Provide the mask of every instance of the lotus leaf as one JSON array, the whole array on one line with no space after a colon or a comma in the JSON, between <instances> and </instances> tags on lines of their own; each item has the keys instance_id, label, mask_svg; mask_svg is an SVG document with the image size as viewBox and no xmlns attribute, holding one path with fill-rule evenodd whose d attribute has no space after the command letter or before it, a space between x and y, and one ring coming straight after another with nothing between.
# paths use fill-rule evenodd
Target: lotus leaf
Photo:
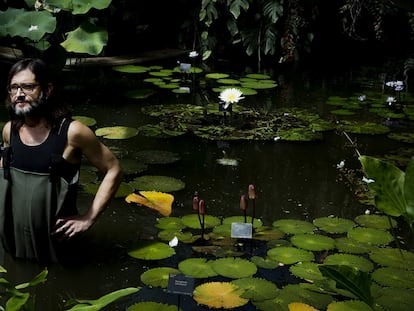
<instances>
[{"instance_id":1,"label":"lotus leaf","mask_svg":"<svg viewBox=\"0 0 414 311\"><path fill-rule=\"evenodd\" d=\"M127 308L126 311L184 311L180 308L179 307L178 309L176 305L171 305L160 303L148 301L149 302L140 302L132 305Z\"/></svg>"},{"instance_id":2,"label":"lotus leaf","mask_svg":"<svg viewBox=\"0 0 414 311\"><path fill-rule=\"evenodd\" d=\"M118 72L127 73L142 73L147 72L151 69L149 67L133 65L118 65L120 66L116 66L112 67L113 70Z\"/></svg>"},{"instance_id":3,"label":"lotus leaf","mask_svg":"<svg viewBox=\"0 0 414 311\"><path fill-rule=\"evenodd\" d=\"M101 53L108 40L108 34L106 30L91 23L87 22L83 22L79 27L72 31L66 33L66 40L60 44L67 52L84 53L92 55L97 55Z\"/></svg>"},{"instance_id":4,"label":"lotus leaf","mask_svg":"<svg viewBox=\"0 0 414 311\"><path fill-rule=\"evenodd\" d=\"M164 243L160 242L148 241L141 241L141 243L136 247L128 251L128 255L132 257L137 259L148 260L158 260L167 258L172 256L175 254L175 250L168 245Z\"/></svg>"},{"instance_id":5,"label":"lotus leaf","mask_svg":"<svg viewBox=\"0 0 414 311\"><path fill-rule=\"evenodd\" d=\"M135 136L138 134L138 130L134 128L122 126L116 126L112 127L108 127L100 128L95 131L96 136L101 136L108 139L127 139Z\"/></svg>"},{"instance_id":6,"label":"lotus leaf","mask_svg":"<svg viewBox=\"0 0 414 311\"><path fill-rule=\"evenodd\" d=\"M250 259L257 267L265 269L275 269L279 267L279 262L273 260L269 258L265 258L258 256L252 256Z\"/></svg>"},{"instance_id":7,"label":"lotus leaf","mask_svg":"<svg viewBox=\"0 0 414 311\"><path fill-rule=\"evenodd\" d=\"M406 250L394 248L373 248L370 254L370 259L376 263L380 265L384 266L414 270L414 253L410 252Z\"/></svg>"},{"instance_id":8,"label":"lotus leaf","mask_svg":"<svg viewBox=\"0 0 414 311\"><path fill-rule=\"evenodd\" d=\"M194 229L201 229L201 226L199 222L199 218L198 218L197 214L192 214L188 215L184 215L181 220L184 225L189 228ZM205 220L204 227L207 228L212 228L220 224L220 219L217 217L210 215L204 215L204 222Z\"/></svg>"},{"instance_id":9,"label":"lotus leaf","mask_svg":"<svg viewBox=\"0 0 414 311\"><path fill-rule=\"evenodd\" d=\"M356 225L352 220L342 218L334 217L322 217L313 220L313 224L319 228L319 229L329 233L344 233L348 231Z\"/></svg>"},{"instance_id":10,"label":"lotus leaf","mask_svg":"<svg viewBox=\"0 0 414 311\"><path fill-rule=\"evenodd\" d=\"M311 282L325 279L325 278L319 270L319 264L312 262L299 262L294 265L290 266L289 271L294 275L298 277Z\"/></svg>"},{"instance_id":11,"label":"lotus leaf","mask_svg":"<svg viewBox=\"0 0 414 311\"><path fill-rule=\"evenodd\" d=\"M223 224L230 224L235 222L240 223L244 223L244 216L230 216L223 219ZM262 226L263 225L261 220L257 218L255 218L253 222L253 228L258 228ZM247 223L252 223L252 217L248 216L246 217Z\"/></svg>"},{"instance_id":12,"label":"lotus leaf","mask_svg":"<svg viewBox=\"0 0 414 311\"><path fill-rule=\"evenodd\" d=\"M137 203L158 211L161 215L165 216L169 216L172 211L172 204L175 198L171 194L153 191L139 191L139 195L135 193L130 194L124 199L128 203Z\"/></svg>"},{"instance_id":13,"label":"lotus leaf","mask_svg":"<svg viewBox=\"0 0 414 311\"><path fill-rule=\"evenodd\" d=\"M312 233L316 228L312 223L305 221L301 220L289 219L282 219L274 221L272 225L277 228L288 234L310 233Z\"/></svg>"},{"instance_id":14,"label":"lotus leaf","mask_svg":"<svg viewBox=\"0 0 414 311\"><path fill-rule=\"evenodd\" d=\"M181 272L182 273L186 275L192 276L195 278L206 278L210 277L217 276L217 274L212 267L212 262L207 260L206 258L190 258L182 261L178 264L178 268Z\"/></svg>"},{"instance_id":15,"label":"lotus leaf","mask_svg":"<svg viewBox=\"0 0 414 311\"><path fill-rule=\"evenodd\" d=\"M365 215L360 215L355 217L355 222L362 226L371 228L382 229L386 230L389 229L394 228L397 226L397 222L395 219L385 215L381 215L371 214L367 215L363 214Z\"/></svg>"},{"instance_id":16,"label":"lotus leaf","mask_svg":"<svg viewBox=\"0 0 414 311\"><path fill-rule=\"evenodd\" d=\"M172 192L177 191L183 190L185 187L185 183L178 179L171 177L167 176L145 175L136 178L129 183L134 189L148 191Z\"/></svg>"},{"instance_id":17,"label":"lotus leaf","mask_svg":"<svg viewBox=\"0 0 414 311\"><path fill-rule=\"evenodd\" d=\"M244 291L241 297L244 298L256 301L261 301L275 298L277 295L279 290L275 284L267 280L259 278L253 277L249 277L247 278L243 278L231 281Z\"/></svg>"},{"instance_id":18,"label":"lotus leaf","mask_svg":"<svg viewBox=\"0 0 414 311\"><path fill-rule=\"evenodd\" d=\"M195 288L193 295L194 300L199 304L205 305L211 308L222 308L229 309L238 307L246 305L250 301L241 297L244 291L236 286L236 285L229 282L211 282L209 283L205 283L200 285Z\"/></svg>"},{"instance_id":19,"label":"lotus leaf","mask_svg":"<svg viewBox=\"0 0 414 311\"><path fill-rule=\"evenodd\" d=\"M147 164L168 164L176 162L180 160L181 159L178 153L162 150L141 150L143 151L139 151L135 154L136 158Z\"/></svg>"},{"instance_id":20,"label":"lotus leaf","mask_svg":"<svg viewBox=\"0 0 414 311\"><path fill-rule=\"evenodd\" d=\"M249 277L253 275L257 272L257 266L252 262L246 259L240 258L220 258L212 262L212 266L215 271L220 275L230 278L238 278Z\"/></svg>"},{"instance_id":21,"label":"lotus leaf","mask_svg":"<svg viewBox=\"0 0 414 311\"><path fill-rule=\"evenodd\" d=\"M336 239L335 242L336 247L339 251L347 253L359 254L368 253L372 246L367 243L363 243L350 238L345 237L341 237Z\"/></svg>"},{"instance_id":22,"label":"lotus leaf","mask_svg":"<svg viewBox=\"0 0 414 311\"><path fill-rule=\"evenodd\" d=\"M384 286L399 288L405 288L410 289L414 288L414 272L408 270L390 267L383 267L376 270L372 273L372 278L378 283Z\"/></svg>"},{"instance_id":23,"label":"lotus leaf","mask_svg":"<svg viewBox=\"0 0 414 311\"><path fill-rule=\"evenodd\" d=\"M73 119L78 121L82 123L87 126L93 126L97 123L95 119L90 117L84 116L72 116Z\"/></svg>"},{"instance_id":24,"label":"lotus leaf","mask_svg":"<svg viewBox=\"0 0 414 311\"><path fill-rule=\"evenodd\" d=\"M378 296L376 297L375 302L387 310L398 311L404 311L411 310L414 303L414 299L413 290L411 289L392 288L388 287L389 288L382 288Z\"/></svg>"},{"instance_id":25,"label":"lotus leaf","mask_svg":"<svg viewBox=\"0 0 414 311\"><path fill-rule=\"evenodd\" d=\"M291 237L291 241L294 246L304 249L314 251L330 250L334 248L334 246L335 240L327 236L320 235L316 234L298 234Z\"/></svg>"},{"instance_id":26,"label":"lotus leaf","mask_svg":"<svg viewBox=\"0 0 414 311\"><path fill-rule=\"evenodd\" d=\"M293 302L288 305L289 311L318 311L317 309L313 308L313 307L303 303L297 303Z\"/></svg>"},{"instance_id":27,"label":"lotus leaf","mask_svg":"<svg viewBox=\"0 0 414 311\"><path fill-rule=\"evenodd\" d=\"M180 217L164 217L162 218L157 219L157 222L156 227L160 229L167 230L180 230L186 227L185 226L182 222Z\"/></svg>"},{"instance_id":28,"label":"lotus leaf","mask_svg":"<svg viewBox=\"0 0 414 311\"><path fill-rule=\"evenodd\" d=\"M267 254L269 258L283 264L293 264L302 261L310 261L314 260L314 256L312 252L292 247L275 247L277 248L268 249Z\"/></svg>"},{"instance_id":29,"label":"lotus leaf","mask_svg":"<svg viewBox=\"0 0 414 311\"><path fill-rule=\"evenodd\" d=\"M372 262L367 259L366 258L350 254L331 254L333 255L328 255L325 259L323 263L326 265L343 265L358 269L364 272L368 272L372 271L374 267Z\"/></svg>"},{"instance_id":30,"label":"lotus leaf","mask_svg":"<svg viewBox=\"0 0 414 311\"><path fill-rule=\"evenodd\" d=\"M148 270L141 274L140 279L145 285L150 286L156 287L167 288L170 273L171 274L179 274L180 272L179 270L174 268L168 267L156 267L158 268L153 268Z\"/></svg>"},{"instance_id":31,"label":"lotus leaf","mask_svg":"<svg viewBox=\"0 0 414 311\"><path fill-rule=\"evenodd\" d=\"M334 302L330 303L327 308L327 311L372 311L372 308L364 302L356 300L348 300L350 301L346 301Z\"/></svg>"},{"instance_id":32,"label":"lotus leaf","mask_svg":"<svg viewBox=\"0 0 414 311\"><path fill-rule=\"evenodd\" d=\"M372 228L366 228L358 227L351 229L348 233L348 237L360 242L373 244L374 245L386 245L390 243L390 242L394 240L393 236L388 232L383 230Z\"/></svg>"}]
</instances>

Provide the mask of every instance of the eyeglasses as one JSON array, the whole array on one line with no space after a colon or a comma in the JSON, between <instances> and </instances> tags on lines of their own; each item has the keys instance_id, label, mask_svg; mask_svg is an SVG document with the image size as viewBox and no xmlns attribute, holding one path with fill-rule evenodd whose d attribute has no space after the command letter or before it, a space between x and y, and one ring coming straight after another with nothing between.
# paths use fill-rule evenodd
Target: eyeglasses
<instances>
[{"instance_id":1,"label":"eyeglasses","mask_svg":"<svg viewBox=\"0 0 414 311\"><path fill-rule=\"evenodd\" d=\"M8 87L8 92L13 95L17 93L20 88L25 94L31 94L39 84L25 83L23 84L13 84L9 86Z\"/></svg>"}]
</instances>

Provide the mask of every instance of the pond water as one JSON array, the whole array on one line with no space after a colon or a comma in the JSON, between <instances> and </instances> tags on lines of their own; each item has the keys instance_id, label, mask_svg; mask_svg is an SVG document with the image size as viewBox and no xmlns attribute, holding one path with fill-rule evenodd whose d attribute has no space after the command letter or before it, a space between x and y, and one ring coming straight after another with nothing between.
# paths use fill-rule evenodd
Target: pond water
<instances>
[{"instance_id":1,"label":"pond water","mask_svg":"<svg viewBox=\"0 0 414 311\"><path fill-rule=\"evenodd\" d=\"M323 133L323 140L314 142L264 141L224 141L203 139L191 134L168 138L151 138L140 135L124 140L103 140L109 147L124 151L124 156L134 158L135 153L142 150L162 150L177 153L180 157L179 161L169 164L150 164L144 175L162 175L178 178L186 183L185 189L174 193L173 216L180 216L193 213L192 198L196 190L205 201L208 214L223 217L242 214L239 207L240 194L247 194L248 185L252 183L256 186L256 216L262 220L263 224L271 226L273 221L285 218L311 221L316 218L332 215L352 219L369 208L358 201L353 188L336 166L343 160L347 167L357 170L360 166L355 149L341 132L331 131ZM89 244L83 255L84 262L70 267L50 266L46 283L35 288L37 302L43 311L65 310L64 304L69 298L94 299L112 291L127 287L143 286L140 280L141 273L151 267L164 266L176 266L179 260L196 255L186 250L177 249L177 256L156 262L135 259L128 256L126 252L130 246L143 239L157 239L158 229L154 226L161 215L150 209L125 202L123 198L116 198L91 230L86 234ZM139 77L114 72L107 68L97 70L92 69L66 73L68 81L75 79L77 87L86 86L82 91L66 91L75 115L94 117L98 124L93 128L118 125L136 127L158 121L143 114L140 109L146 105L193 102L190 95L177 95L168 90L159 90L158 94L143 100L128 99L122 95L123 91L140 83ZM274 89L261 91L256 96L247 96L240 105L253 106L263 105L267 109L298 107L310 109L324 117L332 119L339 118L328 112L334 108L326 104L328 96L353 96L362 90L361 76L365 78L364 83L381 94L381 79L376 73L365 77L357 69L354 73L348 70L336 74L304 73L280 73L274 77L280 85ZM381 155L407 145L390 139L383 135L352 135L361 154ZM107 310L122 310L134 302L152 300L164 303L177 304L178 296L146 287L137 294L112 306ZM16 283L31 280L42 268L35 264L15 262L6 257L7 278ZM204 310L188 297L183 297L181 303L182 310ZM217 162L224 154L239 161L237 166L225 166ZM81 209L89 204L91 196L81 191L78 204ZM403 124L389 124L397 131L412 131L412 124L407 122ZM364 112L360 111L357 115L349 118L364 118ZM210 93L211 102L216 100L218 93ZM250 304L241 310L256 310Z\"/></svg>"}]
</instances>

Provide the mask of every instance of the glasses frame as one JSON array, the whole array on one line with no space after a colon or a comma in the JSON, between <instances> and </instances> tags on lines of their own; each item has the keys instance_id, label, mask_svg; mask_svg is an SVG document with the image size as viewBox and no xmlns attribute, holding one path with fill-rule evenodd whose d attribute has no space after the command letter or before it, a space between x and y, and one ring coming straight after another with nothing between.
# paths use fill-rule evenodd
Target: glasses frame
<instances>
[{"instance_id":1,"label":"glasses frame","mask_svg":"<svg viewBox=\"0 0 414 311\"><path fill-rule=\"evenodd\" d=\"M40 84L36 83L24 83L20 84L15 84L9 85L7 89L8 93L13 95L17 94L17 93L19 89L25 94L32 94L35 90Z\"/></svg>"}]
</instances>

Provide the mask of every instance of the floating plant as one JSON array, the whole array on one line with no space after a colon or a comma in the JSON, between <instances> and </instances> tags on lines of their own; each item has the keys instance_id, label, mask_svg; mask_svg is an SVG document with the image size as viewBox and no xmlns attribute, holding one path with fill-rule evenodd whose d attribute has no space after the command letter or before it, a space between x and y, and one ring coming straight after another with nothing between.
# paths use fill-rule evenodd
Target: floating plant
<instances>
[{"instance_id":1,"label":"floating plant","mask_svg":"<svg viewBox=\"0 0 414 311\"><path fill-rule=\"evenodd\" d=\"M306 234L297 234L291 237L291 241L294 246L304 249L314 251L332 250L335 246L335 240L327 236L315 234L310 234L304 233Z\"/></svg>"},{"instance_id":2,"label":"floating plant","mask_svg":"<svg viewBox=\"0 0 414 311\"><path fill-rule=\"evenodd\" d=\"M306 261L310 261L314 260L314 254L311 252L306 250L300 249L293 247L279 247L275 248L272 248L267 251L267 254L269 258L282 264L288 264L286 265L293 264L299 262Z\"/></svg>"},{"instance_id":3,"label":"floating plant","mask_svg":"<svg viewBox=\"0 0 414 311\"><path fill-rule=\"evenodd\" d=\"M313 224L319 228L319 229L331 234L340 233L344 233L348 231L352 228L356 226L356 224L351 220L343 218L335 217L321 217L313 220Z\"/></svg>"},{"instance_id":4,"label":"floating plant","mask_svg":"<svg viewBox=\"0 0 414 311\"><path fill-rule=\"evenodd\" d=\"M201 226L197 215L195 214L190 214L188 215L184 215L182 218L182 223L188 227L188 228L197 229L201 229ZM205 228L212 228L220 224L221 222L219 218L215 216L206 214L208 215L205 215L204 224Z\"/></svg>"},{"instance_id":5,"label":"floating plant","mask_svg":"<svg viewBox=\"0 0 414 311\"><path fill-rule=\"evenodd\" d=\"M148 169L148 165L140 161L138 161L134 159L121 158L119 161L125 175L132 175L141 173L147 170Z\"/></svg>"},{"instance_id":6,"label":"floating plant","mask_svg":"<svg viewBox=\"0 0 414 311\"><path fill-rule=\"evenodd\" d=\"M179 274L180 272L179 270L174 268L168 267L156 267L158 268L153 268L146 271L141 274L140 279L144 284L152 287L156 287L167 288L170 273L171 274Z\"/></svg>"},{"instance_id":7,"label":"floating plant","mask_svg":"<svg viewBox=\"0 0 414 311\"><path fill-rule=\"evenodd\" d=\"M325 278L322 274L319 269L320 264L319 264L312 262L299 262L289 267L289 271L295 276L311 282L325 279Z\"/></svg>"},{"instance_id":8,"label":"floating plant","mask_svg":"<svg viewBox=\"0 0 414 311\"><path fill-rule=\"evenodd\" d=\"M372 308L364 302L356 300L351 300L347 301L338 301L330 303L327 310L332 311L349 311L353 310L358 311L372 311Z\"/></svg>"},{"instance_id":9,"label":"floating plant","mask_svg":"<svg viewBox=\"0 0 414 311\"><path fill-rule=\"evenodd\" d=\"M355 217L355 222L359 224L361 226L372 228L381 229L385 230L397 227L397 221L393 218L390 217L386 215L370 214L365 214L363 215L359 215Z\"/></svg>"},{"instance_id":10,"label":"floating plant","mask_svg":"<svg viewBox=\"0 0 414 311\"><path fill-rule=\"evenodd\" d=\"M243 306L247 304L249 300L241 297L244 291L234 284L229 282L208 282L200 285L196 287L193 293L193 298L198 304L205 305L211 308L220 309L218 308L230 309Z\"/></svg>"},{"instance_id":11,"label":"floating plant","mask_svg":"<svg viewBox=\"0 0 414 311\"><path fill-rule=\"evenodd\" d=\"M386 310L399 311L404 311L411 310L414 303L414 297L412 289L405 289L397 288L388 287L380 289L378 295L375 300L379 305L383 306Z\"/></svg>"},{"instance_id":12,"label":"floating plant","mask_svg":"<svg viewBox=\"0 0 414 311\"><path fill-rule=\"evenodd\" d=\"M128 251L128 255L132 257L137 259L148 260L158 260L168 258L175 254L175 250L167 244L161 242L155 241L140 241L139 245L135 247Z\"/></svg>"},{"instance_id":13,"label":"floating plant","mask_svg":"<svg viewBox=\"0 0 414 311\"><path fill-rule=\"evenodd\" d=\"M388 134L387 137L394 140L406 143L414 143L414 133L406 132L401 132L397 133L393 132Z\"/></svg>"},{"instance_id":14,"label":"floating plant","mask_svg":"<svg viewBox=\"0 0 414 311\"><path fill-rule=\"evenodd\" d=\"M410 289L414 288L414 272L409 270L389 267L382 267L372 272L372 276L373 280L382 285L388 287L401 288L405 288Z\"/></svg>"},{"instance_id":15,"label":"floating plant","mask_svg":"<svg viewBox=\"0 0 414 311\"><path fill-rule=\"evenodd\" d=\"M107 127L99 128L94 131L97 136L101 136L107 139L127 139L135 136L138 134L138 130L136 128L121 126L115 126L111 127Z\"/></svg>"},{"instance_id":16,"label":"floating plant","mask_svg":"<svg viewBox=\"0 0 414 311\"><path fill-rule=\"evenodd\" d=\"M388 232L383 230L371 228L367 228L357 227L348 231L348 237L355 240L359 242L367 243L373 245L386 245L390 243L390 242L394 240L393 236Z\"/></svg>"},{"instance_id":17,"label":"floating plant","mask_svg":"<svg viewBox=\"0 0 414 311\"><path fill-rule=\"evenodd\" d=\"M306 221L294 219L281 219L273 222L273 226L288 234L310 233L311 233L317 228L311 223Z\"/></svg>"},{"instance_id":18,"label":"floating plant","mask_svg":"<svg viewBox=\"0 0 414 311\"><path fill-rule=\"evenodd\" d=\"M124 198L133 191L133 189L128 183L122 182L121 182L114 196L114 198ZM99 189L100 183L93 182L89 182L89 183L82 184L82 190L86 193L93 195L95 195Z\"/></svg>"},{"instance_id":19,"label":"floating plant","mask_svg":"<svg viewBox=\"0 0 414 311\"><path fill-rule=\"evenodd\" d=\"M183 310L175 305L171 305L163 303L160 303L148 301L146 302L140 302L132 305L127 308L126 311L183 311Z\"/></svg>"},{"instance_id":20,"label":"floating plant","mask_svg":"<svg viewBox=\"0 0 414 311\"><path fill-rule=\"evenodd\" d=\"M364 272L369 272L373 270L374 266L372 262L367 259L363 257L350 254L332 254L327 256L323 262L324 265L342 265L352 267Z\"/></svg>"},{"instance_id":21,"label":"floating plant","mask_svg":"<svg viewBox=\"0 0 414 311\"><path fill-rule=\"evenodd\" d=\"M407 269L414 270L414 253L410 252L406 250L395 248L380 248L376 247L378 248L373 248L369 254L370 259L379 265L397 268Z\"/></svg>"},{"instance_id":22,"label":"floating plant","mask_svg":"<svg viewBox=\"0 0 414 311\"><path fill-rule=\"evenodd\" d=\"M249 277L253 275L257 272L257 266L252 262L246 259L240 258L233 258L229 257L227 258L223 258L217 259L212 262L212 266L214 270L218 274L222 276L235 279L238 278Z\"/></svg>"},{"instance_id":23,"label":"floating plant","mask_svg":"<svg viewBox=\"0 0 414 311\"><path fill-rule=\"evenodd\" d=\"M257 240L266 241L272 241L277 240L283 237L284 237L285 233L278 229L273 227L265 226L261 226L256 228L253 234L253 239Z\"/></svg>"},{"instance_id":24,"label":"floating plant","mask_svg":"<svg viewBox=\"0 0 414 311\"><path fill-rule=\"evenodd\" d=\"M165 241L169 241L173 239L173 238L177 238L180 242L187 243L191 243L193 242L195 238L191 232L187 232L172 230L163 230L158 233L158 237L162 240Z\"/></svg>"},{"instance_id":25,"label":"floating plant","mask_svg":"<svg viewBox=\"0 0 414 311\"><path fill-rule=\"evenodd\" d=\"M289 311L318 311L318 310L307 304L295 302L291 303L289 303L288 306Z\"/></svg>"},{"instance_id":26,"label":"floating plant","mask_svg":"<svg viewBox=\"0 0 414 311\"><path fill-rule=\"evenodd\" d=\"M96 119L95 119L91 117L83 116L72 116L73 119L78 121L82 123L87 126L93 126L97 124Z\"/></svg>"},{"instance_id":27,"label":"floating plant","mask_svg":"<svg viewBox=\"0 0 414 311\"><path fill-rule=\"evenodd\" d=\"M186 227L185 226L182 222L180 217L164 217L162 218L157 219L157 223L155 226L160 229L165 230L180 230Z\"/></svg>"},{"instance_id":28,"label":"floating plant","mask_svg":"<svg viewBox=\"0 0 414 311\"><path fill-rule=\"evenodd\" d=\"M372 246L367 243L363 243L350 238L344 237L340 237L335 240L335 245L337 249L341 252L355 254L363 254L369 252Z\"/></svg>"},{"instance_id":29,"label":"floating plant","mask_svg":"<svg viewBox=\"0 0 414 311\"><path fill-rule=\"evenodd\" d=\"M241 297L251 300L257 301L261 301L275 298L277 295L279 290L275 284L265 279L254 277L249 277L247 278L243 278L231 281L244 291Z\"/></svg>"},{"instance_id":30,"label":"floating plant","mask_svg":"<svg viewBox=\"0 0 414 311\"><path fill-rule=\"evenodd\" d=\"M205 258L190 258L182 261L178 263L178 268L183 274L191 276L195 278L204 278L213 277L218 275L216 271L212 268L212 261L209 261Z\"/></svg>"},{"instance_id":31,"label":"floating plant","mask_svg":"<svg viewBox=\"0 0 414 311\"><path fill-rule=\"evenodd\" d=\"M386 134L390 132L390 130L387 126L380 124L369 122L355 121L341 120L338 125L338 129L349 133L360 134L367 134L371 135L378 134Z\"/></svg>"},{"instance_id":32,"label":"floating plant","mask_svg":"<svg viewBox=\"0 0 414 311\"><path fill-rule=\"evenodd\" d=\"M124 73L134 73L132 74L140 73L144 73L150 70L150 68L149 67L133 65L122 65L118 66L115 66L111 68L115 71L116 71Z\"/></svg>"},{"instance_id":33,"label":"floating plant","mask_svg":"<svg viewBox=\"0 0 414 311\"><path fill-rule=\"evenodd\" d=\"M153 191L140 191L139 194L133 193L129 194L124 200L128 203L135 203L140 204L155 210L159 212L162 216L169 216L172 211L172 204L174 200L174 196L170 194L161 192Z\"/></svg>"},{"instance_id":34,"label":"floating plant","mask_svg":"<svg viewBox=\"0 0 414 311\"><path fill-rule=\"evenodd\" d=\"M279 262L278 262L267 257L268 258L264 258L259 256L253 256L249 259L258 267L264 269L276 269L278 266L279 268Z\"/></svg>"},{"instance_id":35,"label":"floating plant","mask_svg":"<svg viewBox=\"0 0 414 311\"><path fill-rule=\"evenodd\" d=\"M185 183L179 179L172 177L167 176L149 175L143 175L145 176L136 177L129 183L134 189L139 190L155 191L166 192L171 192L183 190L185 187Z\"/></svg>"},{"instance_id":36,"label":"floating plant","mask_svg":"<svg viewBox=\"0 0 414 311\"><path fill-rule=\"evenodd\" d=\"M225 224L230 224L236 222L240 223L244 223L244 216L229 216L224 218L223 217L222 223ZM247 215L246 220L248 223L253 223L253 228L257 228L262 227L263 224L261 219L255 218L253 222L253 218L250 216L248 216Z\"/></svg>"}]
</instances>

